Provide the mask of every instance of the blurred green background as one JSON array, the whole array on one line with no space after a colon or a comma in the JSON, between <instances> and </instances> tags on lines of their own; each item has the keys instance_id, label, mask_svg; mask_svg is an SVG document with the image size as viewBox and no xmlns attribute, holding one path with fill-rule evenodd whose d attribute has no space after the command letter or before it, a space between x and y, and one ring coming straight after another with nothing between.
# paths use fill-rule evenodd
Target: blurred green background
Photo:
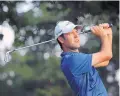
<instances>
[{"instance_id":1,"label":"blurred green background","mask_svg":"<svg viewBox=\"0 0 120 96\"><path fill-rule=\"evenodd\" d=\"M16 35L14 46L16 48L28 45L33 44L54 38L54 29L57 22L61 20L69 20L75 23L75 24L88 25L104 23L104 22L113 23L113 57L110 62L108 66L103 68L99 68L98 70L108 92L108 96L119 96L119 81L118 83L119 75L118 77L119 71L119 1L62 1L30 1L0 1L0 21L1 25L5 20L11 25L15 32L15 37ZM60 66L60 55L61 51L59 46L55 40L51 42L38 46L31 47L31 48L18 51L11 54L11 61L3 66L0 64L0 96L74 96L74 94L67 83L66 79L61 71ZM100 40L91 34L87 34L88 41L80 48L80 51L87 53L97 52L100 48Z\"/></svg>"}]
</instances>

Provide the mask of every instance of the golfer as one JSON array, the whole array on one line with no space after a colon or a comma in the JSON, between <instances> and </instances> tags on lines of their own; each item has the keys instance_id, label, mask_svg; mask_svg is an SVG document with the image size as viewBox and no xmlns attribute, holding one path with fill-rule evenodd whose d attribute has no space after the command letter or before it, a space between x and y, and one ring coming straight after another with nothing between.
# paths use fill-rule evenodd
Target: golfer
<instances>
[{"instance_id":1,"label":"golfer","mask_svg":"<svg viewBox=\"0 0 120 96\"><path fill-rule=\"evenodd\" d=\"M61 60L61 68L70 86L75 93L75 96L108 96L107 93L106 89L96 69L96 67L103 67L108 65L109 63L109 61L112 57L112 30L107 23L101 24L100 25L91 27L91 30L93 34L100 38L102 44L101 47L100 51L92 54L85 54L78 50L80 46L80 39L78 31L78 29L80 30L79 26L73 24L72 22L68 21L61 21L56 25L55 30L55 36L57 40L63 51L61 55L62 59Z\"/></svg>"}]
</instances>

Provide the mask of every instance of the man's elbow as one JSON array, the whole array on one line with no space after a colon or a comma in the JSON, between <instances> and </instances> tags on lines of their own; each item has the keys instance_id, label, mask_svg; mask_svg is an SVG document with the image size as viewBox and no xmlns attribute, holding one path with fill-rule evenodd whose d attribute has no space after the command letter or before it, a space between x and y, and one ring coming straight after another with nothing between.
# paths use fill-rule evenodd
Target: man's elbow
<instances>
[{"instance_id":1,"label":"man's elbow","mask_svg":"<svg viewBox=\"0 0 120 96\"><path fill-rule=\"evenodd\" d=\"M109 65L109 61L112 57L112 54L111 54L107 56L107 59L108 61L104 63L104 66L108 66Z\"/></svg>"},{"instance_id":2,"label":"man's elbow","mask_svg":"<svg viewBox=\"0 0 120 96\"><path fill-rule=\"evenodd\" d=\"M113 55L112 53L108 55L108 58L109 60L112 59Z\"/></svg>"},{"instance_id":3,"label":"man's elbow","mask_svg":"<svg viewBox=\"0 0 120 96\"><path fill-rule=\"evenodd\" d=\"M108 66L109 65L109 61L107 61L104 65L104 66Z\"/></svg>"},{"instance_id":4,"label":"man's elbow","mask_svg":"<svg viewBox=\"0 0 120 96\"><path fill-rule=\"evenodd\" d=\"M109 65L109 60L107 61L105 61L102 66L104 67Z\"/></svg>"},{"instance_id":5,"label":"man's elbow","mask_svg":"<svg viewBox=\"0 0 120 96\"><path fill-rule=\"evenodd\" d=\"M110 60L113 56L113 54L111 53L105 55L106 60Z\"/></svg>"}]
</instances>

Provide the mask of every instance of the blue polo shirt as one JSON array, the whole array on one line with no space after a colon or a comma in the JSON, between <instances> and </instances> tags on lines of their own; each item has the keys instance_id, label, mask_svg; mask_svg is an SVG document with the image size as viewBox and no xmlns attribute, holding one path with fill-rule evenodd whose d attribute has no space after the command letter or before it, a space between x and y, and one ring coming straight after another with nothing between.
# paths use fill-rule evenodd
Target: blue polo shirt
<instances>
[{"instance_id":1,"label":"blue polo shirt","mask_svg":"<svg viewBox=\"0 0 120 96\"><path fill-rule=\"evenodd\" d=\"M75 96L108 96L107 93L107 92L97 71L91 64L92 60L92 54L88 54L75 52L64 52L60 55L62 56L61 63L61 68L70 86L75 93Z\"/></svg>"}]
</instances>

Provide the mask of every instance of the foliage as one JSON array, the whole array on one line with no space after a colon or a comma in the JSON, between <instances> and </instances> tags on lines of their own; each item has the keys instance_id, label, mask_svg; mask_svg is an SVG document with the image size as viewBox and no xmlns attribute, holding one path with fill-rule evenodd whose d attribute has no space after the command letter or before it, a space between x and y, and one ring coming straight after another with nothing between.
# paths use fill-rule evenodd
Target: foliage
<instances>
[{"instance_id":1,"label":"foliage","mask_svg":"<svg viewBox=\"0 0 120 96\"><path fill-rule=\"evenodd\" d=\"M118 96L118 83L115 79L115 73L118 69L119 59L119 24L118 20L119 20L118 14L119 10L119 2L117 1L74 1L76 2L70 1L34 1L30 2L18 1L0 1L0 22L7 20L14 29L16 33L16 37L14 45L15 48L18 48L18 46L22 46L40 42L53 38L55 24L60 20L69 20L77 24L89 25L102 23L105 22L111 22L114 24L113 29L113 57L110 63L110 65L105 68L98 69L105 85L107 89L109 96ZM61 52L61 50L56 49L57 43L54 41L43 45L37 46L11 54L12 59L9 63L4 66L0 68L0 96L74 96L74 95L61 71L60 66L60 57L57 57L57 52ZM84 46L82 46L80 50L84 52L90 53L98 51L100 48L100 40L91 34L87 34L89 39ZM23 4L17 9L18 5L23 3L27 6L32 3L31 9L25 12L19 12L18 10L22 9ZM109 79L110 75L112 79Z\"/></svg>"}]
</instances>

